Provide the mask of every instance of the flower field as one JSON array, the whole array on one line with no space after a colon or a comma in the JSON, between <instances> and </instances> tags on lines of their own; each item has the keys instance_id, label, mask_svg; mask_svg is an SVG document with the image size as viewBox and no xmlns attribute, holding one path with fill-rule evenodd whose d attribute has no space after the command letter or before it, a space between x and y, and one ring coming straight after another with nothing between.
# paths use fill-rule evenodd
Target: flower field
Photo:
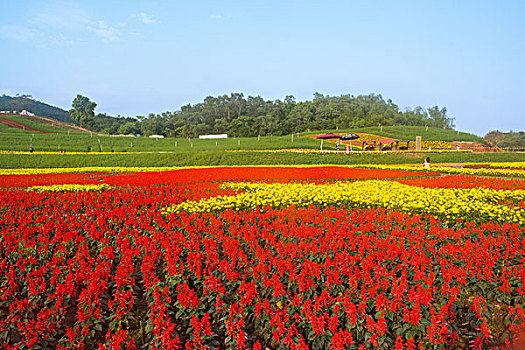
<instances>
[{"instance_id":1,"label":"flower field","mask_svg":"<svg viewBox=\"0 0 525 350\"><path fill-rule=\"evenodd\" d=\"M0 347L7 349L435 349L519 349L525 322L525 180L481 177L400 168L372 169L331 166L311 167L220 167L141 171L93 169L89 172L63 173L13 172L0 175Z\"/></svg>"}]
</instances>

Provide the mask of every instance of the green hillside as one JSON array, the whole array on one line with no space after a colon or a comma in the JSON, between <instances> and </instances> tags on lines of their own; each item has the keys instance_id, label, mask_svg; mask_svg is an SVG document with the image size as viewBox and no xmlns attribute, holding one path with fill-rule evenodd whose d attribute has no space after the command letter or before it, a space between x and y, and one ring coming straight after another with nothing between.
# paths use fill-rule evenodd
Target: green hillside
<instances>
[{"instance_id":1,"label":"green hillside","mask_svg":"<svg viewBox=\"0 0 525 350\"><path fill-rule=\"evenodd\" d=\"M500 147L506 148L521 149L521 150L525 148L525 131L513 132L502 132L495 130L497 131L492 131L485 135L485 139L489 142L493 143Z\"/></svg>"},{"instance_id":2,"label":"green hillside","mask_svg":"<svg viewBox=\"0 0 525 350\"><path fill-rule=\"evenodd\" d=\"M0 115L0 117L11 120L48 133L53 133L66 134L74 132L75 133L82 133L69 124L53 120L53 119L44 118L37 116L4 115ZM13 134L22 133L36 133L33 131L29 131L22 129L10 127L1 123L0 124L1 127L0 132L15 133Z\"/></svg>"},{"instance_id":3,"label":"green hillside","mask_svg":"<svg viewBox=\"0 0 525 350\"><path fill-rule=\"evenodd\" d=\"M0 96L0 111L19 111L25 110L39 116L50 118L69 123L73 122L69 115L69 112L58 107L52 106L43 102L37 101L30 97L18 96L13 97L3 94L5 95Z\"/></svg>"}]
</instances>

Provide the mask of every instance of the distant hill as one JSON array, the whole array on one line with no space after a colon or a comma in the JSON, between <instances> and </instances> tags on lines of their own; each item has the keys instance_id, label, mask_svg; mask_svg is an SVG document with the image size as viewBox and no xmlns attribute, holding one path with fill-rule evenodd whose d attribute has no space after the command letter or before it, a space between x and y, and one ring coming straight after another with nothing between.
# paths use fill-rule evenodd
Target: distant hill
<instances>
[{"instance_id":1,"label":"distant hill","mask_svg":"<svg viewBox=\"0 0 525 350\"><path fill-rule=\"evenodd\" d=\"M69 117L69 112L57 107L38 101L32 99L32 98L21 96L12 97L4 94L5 95L0 96L0 111L19 111L25 110L39 116L55 119L67 123L73 123L73 120Z\"/></svg>"},{"instance_id":2,"label":"distant hill","mask_svg":"<svg viewBox=\"0 0 525 350\"><path fill-rule=\"evenodd\" d=\"M525 148L525 131L513 132L512 131L507 133L496 130L490 132L485 135L485 140L493 143L500 147L507 148L518 148L522 149Z\"/></svg>"}]
</instances>

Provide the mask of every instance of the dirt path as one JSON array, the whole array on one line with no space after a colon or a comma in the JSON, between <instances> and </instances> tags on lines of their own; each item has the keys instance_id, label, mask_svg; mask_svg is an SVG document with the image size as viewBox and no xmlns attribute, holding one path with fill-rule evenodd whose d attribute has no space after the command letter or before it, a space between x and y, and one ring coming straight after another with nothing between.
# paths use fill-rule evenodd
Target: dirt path
<instances>
[{"instance_id":1,"label":"dirt path","mask_svg":"<svg viewBox=\"0 0 525 350\"><path fill-rule=\"evenodd\" d=\"M32 117L27 117L25 118L30 118L40 123L56 127L67 130L75 130L85 132L90 132L90 130L86 129L70 124L64 122L49 118L47 118L39 116L30 116Z\"/></svg>"},{"instance_id":2,"label":"dirt path","mask_svg":"<svg viewBox=\"0 0 525 350\"><path fill-rule=\"evenodd\" d=\"M21 129L29 131L38 132L45 134L51 134L50 132L46 132L30 126L13 120L1 117L0 118L0 123L1 123L13 128Z\"/></svg>"}]
</instances>

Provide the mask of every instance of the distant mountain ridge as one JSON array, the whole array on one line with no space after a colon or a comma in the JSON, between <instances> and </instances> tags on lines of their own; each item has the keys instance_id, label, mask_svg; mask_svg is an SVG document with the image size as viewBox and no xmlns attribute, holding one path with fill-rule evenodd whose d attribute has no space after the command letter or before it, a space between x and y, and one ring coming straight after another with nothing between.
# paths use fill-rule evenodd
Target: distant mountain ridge
<instances>
[{"instance_id":1,"label":"distant mountain ridge","mask_svg":"<svg viewBox=\"0 0 525 350\"><path fill-rule=\"evenodd\" d=\"M39 116L45 117L68 123L73 123L68 111L62 109L33 99L29 97L19 96L12 97L12 96L5 95L0 96L0 111L15 111L20 112L25 110Z\"/></svg>"}]
</instances>

